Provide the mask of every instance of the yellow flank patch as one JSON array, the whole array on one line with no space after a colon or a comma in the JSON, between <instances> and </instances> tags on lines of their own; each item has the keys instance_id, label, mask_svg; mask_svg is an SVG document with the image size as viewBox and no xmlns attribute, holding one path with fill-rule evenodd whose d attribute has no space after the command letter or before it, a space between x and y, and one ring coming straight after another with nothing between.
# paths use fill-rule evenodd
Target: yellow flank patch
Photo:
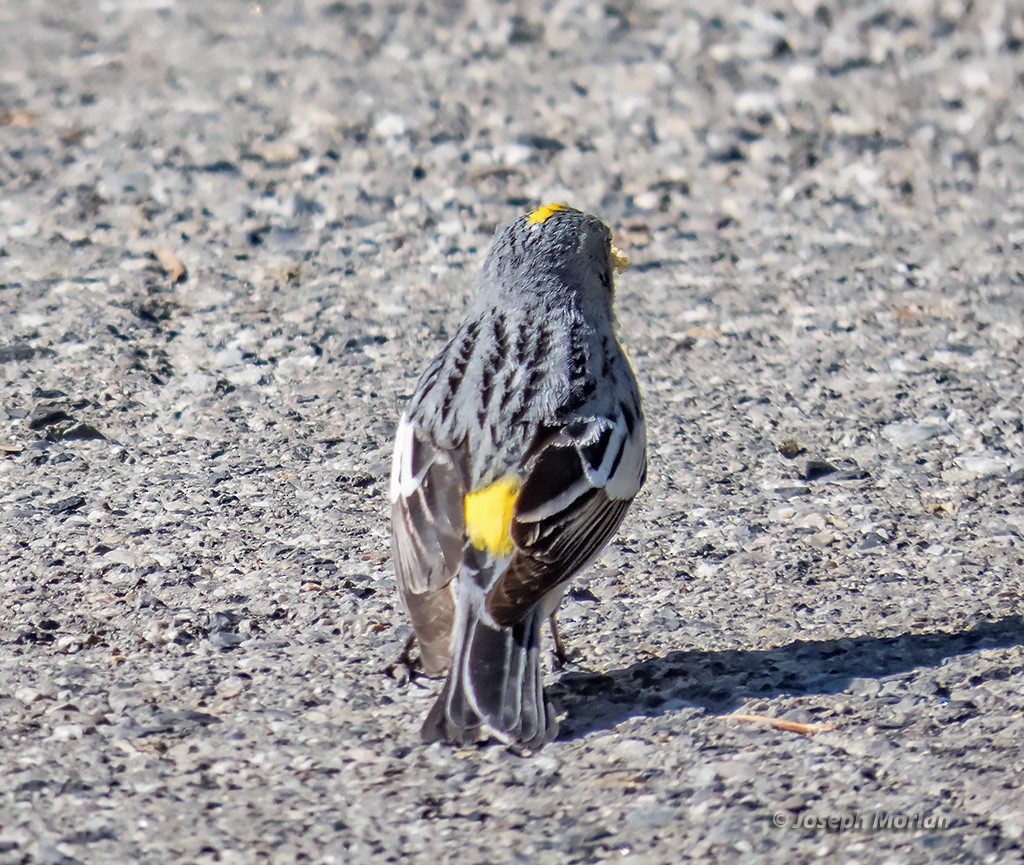
<instances>
[{"instance_id":1,"label":"yellow flank patch","mask_svg":"<svg viewBox=\"0 0 1024 865\"><path fill-rule=\"evenodd\" d=\"M627 269L630 263L629 258L623 252L613 245L610 248L610 252L613 270L617 273L621 273Z\"/></svg>"},{"instance_id":2,"label":"yellow flank patch","mask_svg":"<svg viewBox=\"0 0 1024 865\"><path fill-rule=\"evenodd\" d=\"M474 547L490 552L493 556L504 556L510 553L513 545L509 530L514 505L519 493L520 487L514 476L506 476L484 488L467 494L464 498L464 519L467 536Z\"/></svg>"},{"instance_id":3,"label":"yellow flank patch","mask_svg":"<svg viewBox=\"0 0 1024 865\"><path fill-rule=\"evenodd\" d=\"M528 222L537 224L545 222L549 218L556 212L567 209L566 205L558 203L551 203L542 206L530 213L527 217Z\"/></svg>"}]
</instances>

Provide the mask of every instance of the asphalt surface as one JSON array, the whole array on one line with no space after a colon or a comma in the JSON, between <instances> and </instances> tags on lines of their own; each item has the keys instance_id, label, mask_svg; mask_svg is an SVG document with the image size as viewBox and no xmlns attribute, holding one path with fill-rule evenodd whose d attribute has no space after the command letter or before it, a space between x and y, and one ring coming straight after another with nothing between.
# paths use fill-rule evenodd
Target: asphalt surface
<instances>
[{"instance_id":1,"label":"asphalt surface","mask_svg":"<svg viewBox=\"0 0 1024 865\"><path fill-rule=\"evenodd\" d=\"M830 861L901 863L1024 861L1024 369L1024 6L1018 2L571 3L233 3L0 1L0 863L587 862ZM495 226L546 201L564 201L602 216L634 264L618 281L620 331L643 387L650 434L650 478L613 545L575 585L560 618L574 660L547 680L563 716L560 738L530 758L494 746L459 750L419 744L416 730L439 684L385 672L408 634L388 560L387 475L394 424L422 366L458 325Z\"/></svg>"}]
</instances>

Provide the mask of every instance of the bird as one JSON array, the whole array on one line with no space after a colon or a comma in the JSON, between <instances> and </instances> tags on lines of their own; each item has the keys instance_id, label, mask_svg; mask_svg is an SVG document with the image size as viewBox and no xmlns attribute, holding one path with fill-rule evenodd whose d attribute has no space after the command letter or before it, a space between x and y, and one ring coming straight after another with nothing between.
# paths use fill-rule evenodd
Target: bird
<instances>
[{"instance_id":1,"label":"bird","mask_svg":"<svg viewBox=\"0 0 1024 865\"><path fill-rule=\"evenodd\" d=\"M612 243L611 229L599 219L562 203L541 206L497 231L466 316L447 345L424 369L396 428L391 477L392 553L400 600L410 618L425 674L447 677L421 728L422 741L462 745L496 740L514 749L536 750L557 736L557 715L544 691L540 661L541 629L556 611L572 577L593 561L615 533L646 478L646 425L636 375L617 337L614 277L629 261Z\"/></svg>"}]
</instances>

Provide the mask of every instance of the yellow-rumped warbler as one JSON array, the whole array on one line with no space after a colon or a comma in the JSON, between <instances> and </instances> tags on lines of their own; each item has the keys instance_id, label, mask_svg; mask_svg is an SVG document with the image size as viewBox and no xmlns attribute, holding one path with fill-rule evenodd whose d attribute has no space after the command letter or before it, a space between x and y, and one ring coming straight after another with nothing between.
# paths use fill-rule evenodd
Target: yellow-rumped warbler
<instances>
[{"instance_id":1,"label":"yellow-rumped warbler","mask_svg":"<svg viewBox=\"0 0 1024 865\"><path fill-rule=\"evenodd\" d=\"M563 205L550 203L501 229L485 262L475 302L453 339L423 372L397 430L392 473L392 550L401 598L411 618L427 674L449 674L421 729L424 742L466 743L489 737L534 748L555 737L558 725L543 690L539 656L541 626L557 608L572 576L593 560L614 533L646 477L646 431L636 379L615 334L613 273L628 262L612 245L609 228L596 218Z\"/></svg>"}]
</instances>

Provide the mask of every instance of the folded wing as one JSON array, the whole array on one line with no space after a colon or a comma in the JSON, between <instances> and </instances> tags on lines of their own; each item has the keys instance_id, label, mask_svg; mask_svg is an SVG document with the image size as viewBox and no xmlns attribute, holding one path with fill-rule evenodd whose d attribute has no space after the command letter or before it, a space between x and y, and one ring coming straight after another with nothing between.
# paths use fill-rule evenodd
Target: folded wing
<instances>
[{"instance_id":1,"label":"folded wing","mask_svg":"<svg viewBox=\"0 0 1024 865\"><path fill-rule=\"evenodd\" d=\"M515 548L510 564L488 594L487 610L499 625L509 626L520 621L539 600L570 578L593 559L618 528L629 505L645 480L645 432L642 420L620 415L617 419L599 418L541 432L523 463L526 474L513 514L511 533Z\"/></svg>"},{"instance_id":2,"label":"folded wing","mask_svg":"<svg viewBox=\"0 0 1024 865\"><path fill-rule=\"evenodd\" d=\"M442 449L416 435L415 427L403 418L397 433L391 482L392 516L392 554L401 598L408 611L420 644L423 665L428 675L437 675L447 668L449 661L449 641L454 615L454 598L450 584L461 568L464 542L463 499L465 492L463 449Z\"/></svg>"}]
</instances>

